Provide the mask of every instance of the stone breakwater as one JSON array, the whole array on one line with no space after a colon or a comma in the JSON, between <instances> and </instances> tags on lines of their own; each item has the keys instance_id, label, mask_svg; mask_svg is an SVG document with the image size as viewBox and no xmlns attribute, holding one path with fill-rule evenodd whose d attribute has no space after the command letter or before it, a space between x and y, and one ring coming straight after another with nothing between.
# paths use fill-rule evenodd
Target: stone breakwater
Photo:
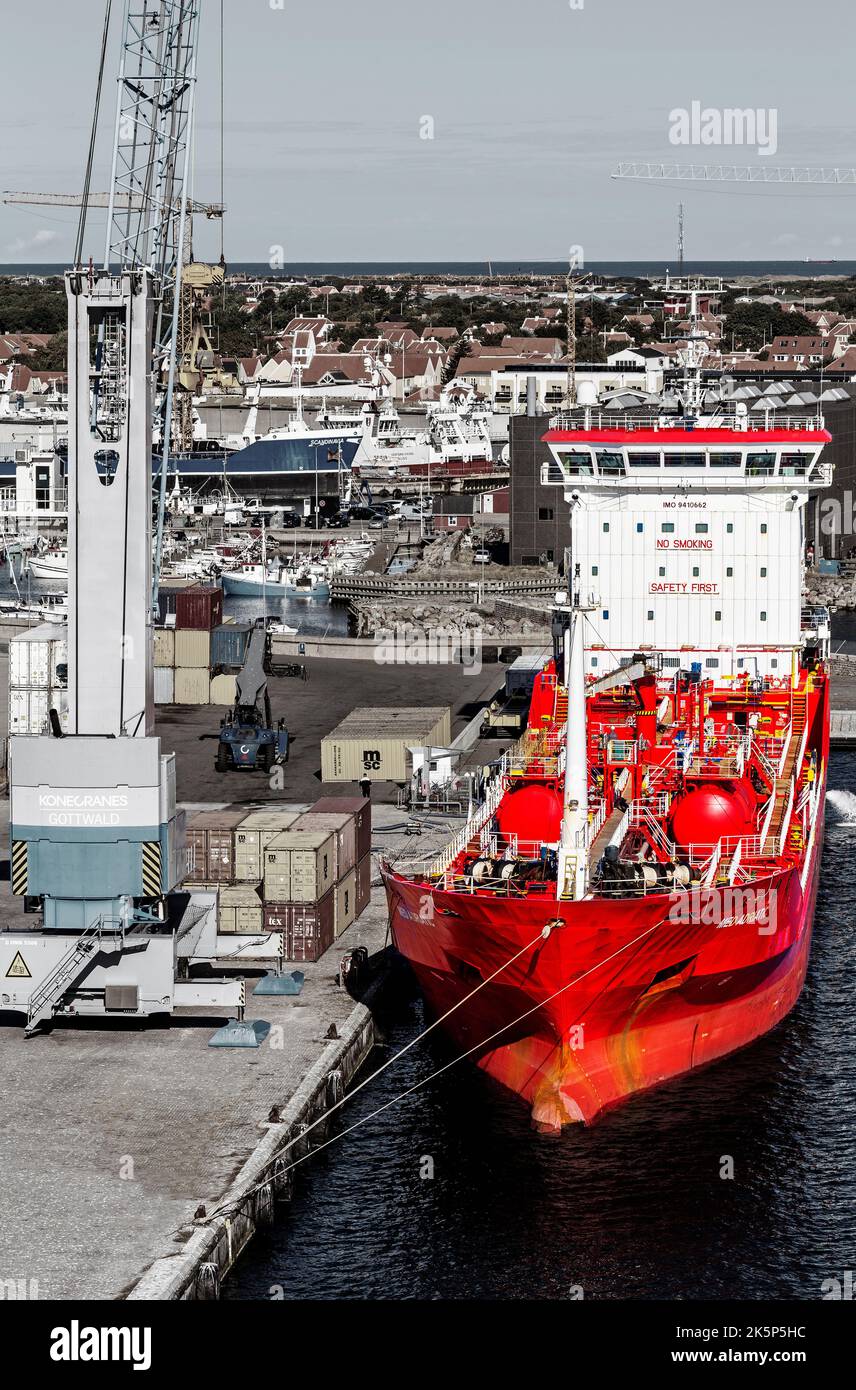
<instances>
[{"instance_id":1,"label":"stone breakwater","mask_svg":"<svg viewBox=\"0 0 856 1390\"><path fill-rule=\"evenodd\" d=\"M447 601L427 602L415 600L374 601L358 599L351 602L358 637L375 637L398 630L404 630L415 639L428 639L440 633L454 636L479 637L481 641L495 643L522 635L549 635L549 620L532 611L531 616L520 616L515 612L503 612L503 601L485 600L482 604L474 606Z\"/></svg>"}]
</instances>

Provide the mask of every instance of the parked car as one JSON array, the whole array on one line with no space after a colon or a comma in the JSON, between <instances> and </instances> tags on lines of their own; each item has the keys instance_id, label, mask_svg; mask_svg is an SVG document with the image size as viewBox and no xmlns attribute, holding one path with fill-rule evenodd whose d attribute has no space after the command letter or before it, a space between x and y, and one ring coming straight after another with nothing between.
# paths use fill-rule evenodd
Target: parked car
<instances>
[{"instance_id":1,"label":"parked car","mask_svg":"<svg viewBox=\"0 0 856 1390\"><path fill-rule=\"evenodd\" d=\"M473 552L473 562L480 564L492 563L492 557L489 551L483 548L479 548Z\"/></svg>"},{"instance_id":2,"label":"parked car","mask_svg":"<svg viewBox=\"0 0 856 1390\"><path fill-rule=\"evenodd\" d=\"M291 529L299 527L303 524L303 519L298 512L288 509L282 512L281 526L286 529Z\"/></svg>"}]
</instances>

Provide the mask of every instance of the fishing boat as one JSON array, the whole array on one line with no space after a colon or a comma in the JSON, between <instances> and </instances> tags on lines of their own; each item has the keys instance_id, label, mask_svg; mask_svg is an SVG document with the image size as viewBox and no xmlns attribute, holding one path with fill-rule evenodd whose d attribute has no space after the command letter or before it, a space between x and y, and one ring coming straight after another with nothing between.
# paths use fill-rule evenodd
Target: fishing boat
<instances>
[{"instance_id":1,"label":"fishing boat","mask_svg":"<svg viewBox=\"0 0 856 1390\"><path fill-rule=\"evenodd\" d=\"M821 457L829 436L821 416L750 421L744 405L706 417L690 393L676 412L615 422L586 408L553 419L542 437L550 455L541 480L559 488L570 507L566 588L555 597L552 657L536 677L525 733L503 758L482 804L439 856L382 863L395 946L411 965L428 1004L460 1052L524 1100L541 1130L592 1120L630 1097L724 1057L776 1028L798 1001L806 974L820 869L829 742L829 614L804 605L805 510L810 495L829 484L832 467Z\"/></svg>"},{"instance_id":2,"label":"fishing boat","mask_svg":"<svg viewBox=\"0 0 856 1390\"><path fill-rule=\"evenodd\" d=\"M27 561L27 569L32 578L54 580L68 580L68 553L66 549L56 549L29 554Z\"/></svg>"}]
</instances>

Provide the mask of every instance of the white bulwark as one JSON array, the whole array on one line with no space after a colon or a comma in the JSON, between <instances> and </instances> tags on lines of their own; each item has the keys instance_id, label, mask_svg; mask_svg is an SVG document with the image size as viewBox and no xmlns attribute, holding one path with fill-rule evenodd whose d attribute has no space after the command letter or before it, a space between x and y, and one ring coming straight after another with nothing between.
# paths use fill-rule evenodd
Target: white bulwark
<instances>
[{"instance_id":1,"label":"white bulwark","mask_svg":"<svg viewBox=\"0 0 856 1390\"><path fill-rule=\"evenodd\" d=\"M595 673L611 670L618 660L646 650L660 653L667 669L700 663L705 676L719 678L743 674L789 677L795 654L818 627L814 618L804 613L802 603L805 539L805 508L811 490L829 485L831 470L819 457L830 437L820 421L776 422L773 429L748 429L744 417L691 422L680 416L628 422L621 428L591 425L590 415L555 422L545 436L554 460L543 467L542 482L562 486L570 507L570 560L583 603L590 608L585 634L586 670Z\"/></svg>"}]
</instances>

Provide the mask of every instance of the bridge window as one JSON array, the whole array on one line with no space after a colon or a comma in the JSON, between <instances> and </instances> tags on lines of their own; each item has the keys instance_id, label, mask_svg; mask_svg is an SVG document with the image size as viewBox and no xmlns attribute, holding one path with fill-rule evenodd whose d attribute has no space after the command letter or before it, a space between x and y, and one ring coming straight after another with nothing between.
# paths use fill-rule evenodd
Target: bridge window
<instances>
[{"instance_id":1,"label":"bridge window","mask_svg":"<svg viewBox=\"0 0 856 1390\"><path fill-rule=\"evenodd\" d=\"M629 466L635 468L659 468L661 465L661 455L659 451L643 452L634 452L628 452L627 459Z\"/></svg>"},{"instance_id":2,"label":"bridge window","mask_svg":"<svg viewBox=\"0 0 856 1390\"><path fill-rule=\"evenodd\" d=\"M766 523L762 523L760 526L760 534L767 534L768 530L768 527Z\"/></svg>"},{"instance_id":3,"label":"bridge window","mask_svg":"<svg viewBox=\"0 0 856 1390\"><path fill-rule=\"evenodd\" d=\"M767 619L767 613L765 610L761 610L760 615L760 621L765 622Z\"/></svg>"},{"instance_id":4,"label":"bridge window","mask_svg":"<svg viewBox=\"0 0 856 1390\"><path fill-rule=\"evenodd\" d=\"M722 620L722 615L721 610L716 610L714 614L714 620L718 622Z\"/></svg>"},{"instance_id":5,"label":"bridge window","mask_svg":"<svg viewBox=\"0 0 856 1390\"><path fill-rule=\"evenodd\" d=\"M610 524L607 522L602 524L603 533L608 533L610 529Z\"/></svg>"},{"instance_id":6,"label":"bridge window","mask_svg":"<svg viewBox=\"0 0 856 1390\"><path fill-rule=\"evenodd\" d=\"M733 577L733 567L727 567L726 572L726 577Z\"/></svg>"},{"instance_id":7,"label":"bridge window","mask_svg":"<svg viewBox=\"0 0 856 1390\"><path fill-rule=\"evenodd\" d=\"M711 468L740 468L742 459L740 452L711 452L710 457L710 464Z\"/></svg>"},{"instance_id":8,"label":"bridge window","mask_svg":"<svg viewBox=\"0 0 856 1390\"><path fill-rule=\"evenodd\" d=\"M761 567L760 572L760 577L765 578L767 577L767 567Z\"/></svg>"},{"instance_id":9,"label":"bridge window","mask_svg":"<svg viewBox=\"0 0 856 1390\"><path fill-rule=\"evenodd\" d=\"M658 573L659 577L665 577L666 571L665 567L661 566L658 569Z\"/></svg>"},{"instance_id":10,"label":"bridge window","mask_svg":"<svg viewBox=\"0 0 856 1390\"><path fill-rule=\"evenodd\" d=\"M560 455L562 465L568 475L593 475L594 469L589 451L567 451Z\"/></svg>"},{"instance_id":11,"label":"bridge window","mask_svg":"<svg viewBox=\"0 0 856 1390\"><path fill-rule=\"evenodd\" d=\"M636 533L640 533L644 532L644 524L640 522L636 522Z\"/></svg>"},{"instance_id":12,"label":"bridge window","mask_svg":"<svg viewBox=\"0 0 856 1390\"><path fill-rule=\"evenodd\" d=\"M707 658L705 662L706 668L713 669L718 669L719 665L719 658Z\"/></svg>"},{"instance_id":13,"label":"bridge window","mask_svg":"<svg viewBox=\"0 0 856 1390\"><path fill-rule=\"evenodd\" d=\"M726 533L730 534L733 533L734 528L733 523L726 523Z\"/></svg>"},{"instance_id":14,"label":"bridge window","mask_svg":"<svg viewBox=\"0 0 856 1390\"><path fill-rule=\"evenodd\" d=\"M699 567L695 566L692 569L692 577L699 577L700 573Z\"/></svg>"},{"instance_id":15,"label":"bridge window","mask_svg":"<svg viewBox=\"0 0 856 1390\"><path fill-rule=\"evenodd\" d=\"M807 472L812 458L811 454L799 452L791 453L782 452L780 473L785 476L804 476Z\"/></svg>"},{"instance_id":16,"label":"bridge window","mask_svg":"<svg viewBox=\"0 0 856 1390\"><path fill-rule=\"evenodd\" d=\"M621 475L625 474L624 459L622 452L602 451L597 451L597 457L599 470L601 474Z\"/></svg>"},{"instance_id":17,"label":"bridge window","mask_svg":"<svg viewBox=\"0 0 856 1390\"><path fill-rule=\"evenodd\" d=\"M754 476L771 475L775 470L775 454L771 452L751 453L747 455L747 475Z\"/></svg>"},{"instance_id":18,"label":"bridge window","mask_svg":"<svg viewBox=\"0 0 856 1390\"><path fill-rule=\"evenodd\" d=\"M705 455L701 452L665 452L665 462L667 467L684 469L705 468Z\"/></svg>"}]
</instances>

